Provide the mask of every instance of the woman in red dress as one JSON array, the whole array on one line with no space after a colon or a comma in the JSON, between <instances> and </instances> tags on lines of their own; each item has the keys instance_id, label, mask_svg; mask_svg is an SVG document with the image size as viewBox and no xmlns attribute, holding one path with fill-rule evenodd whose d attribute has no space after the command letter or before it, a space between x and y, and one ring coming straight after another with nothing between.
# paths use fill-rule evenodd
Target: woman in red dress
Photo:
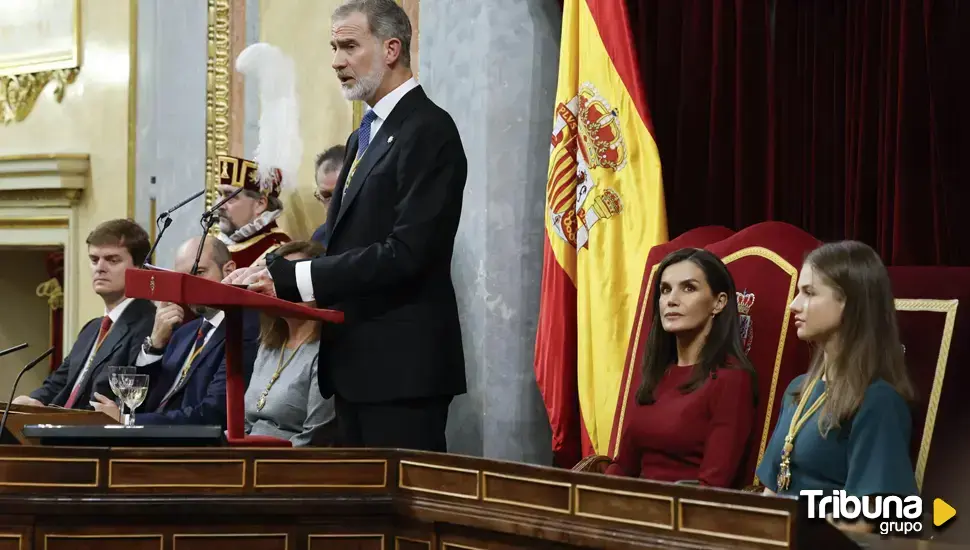
<instances>
[{"instance_id":1,"label":"woman in red dress","mask_svg":"<svg viewBox=\"0 0 970 550\"><path fill-rule=\"evenodd\" d=\"M685 481L720 487L733 487L742 485L740 469L746 458L757 402L756 374L742 348L734 282L725 265L713 253L700 249L682 249L668 255L659 265L652 291L653 318L642 368L642 381L636 396L638 406L631 410L621 436L618 456L606 473L669 482Z\"/></svg>"}]
</instances>

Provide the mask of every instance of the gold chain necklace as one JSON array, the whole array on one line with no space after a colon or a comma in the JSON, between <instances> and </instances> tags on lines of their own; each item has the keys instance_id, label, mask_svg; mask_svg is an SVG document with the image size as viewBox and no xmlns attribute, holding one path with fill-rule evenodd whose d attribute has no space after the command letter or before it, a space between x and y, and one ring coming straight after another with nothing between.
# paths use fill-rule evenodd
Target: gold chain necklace
<instances>
[{"instance_id":1,"label":"gold chain necklace","mask_svg":"<svg viewBox=\"0 0 970 550\"><path fill-rule=\"evenodd\" d=\"M785 491L789 488L791 480L790 460L795 438L800 430L811 416L820 409L827 396L824 390L804 415L802 413L816 385L821 378L821 368L819 374L814 377L802 394L791 421L788 432L784 440L779 471L777 478L777 492Z\"/></svg>"},{"instance_id":2,"label":"gold chain necklace","mask_svg":"<svg viewBox=\"0 0 970 550\"><path fill-rule=\"evenodd\" d=\"M283 360L288 339L282 344L280 351L280 356L277 367L266 388L262 391L260 396L257 401L256 406L257 411L262 411L266 404L266 399L271 389L280 376L283 371L303 347L312 335L312 334L304 339L285 362Z\"/></svg>"}]
</instances>

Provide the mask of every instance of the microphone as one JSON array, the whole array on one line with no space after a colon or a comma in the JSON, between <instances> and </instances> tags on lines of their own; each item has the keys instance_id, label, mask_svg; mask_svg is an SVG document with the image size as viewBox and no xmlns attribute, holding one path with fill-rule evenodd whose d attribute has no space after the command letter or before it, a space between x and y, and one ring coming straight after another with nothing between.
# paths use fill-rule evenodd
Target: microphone
<instances>
[{"instance_id":1,"label":"microphone","mask_svg":"<svg viewBox=\"0 0 970 550\"><path fill-rule=\"evenodd\" d=\"M4 356L11 353L15 352L28 347L28 343L25 342L0 351L0 357Z\"/></svg>"},{"instance_id":2,"label":"microphone","mask_svg":"<svg viewBox=\"0 0 970 550\"><path fill-rule=\"evenodd\" d=\"M12 405L17 386L23 375L34 367L54 352L55 348L56 347L52 346L49 349L26 365L19 373L11 389L10 395L3 412L2 418L0 418L0 436L2 436L9 411Z\"/></svg>"},{"instance_id":3,"label":"microphone","mask_svg":"<svg viewBox=\"0 0 970 550\"><path fill-rule=\"evenodd\" d=\"M177 210L201 196L206 192L206 189L202 189L195 193L189 197L183 200L168 210L162 213L159 217L159 219L165 219L169 218L172 213Z\"/></svg>"},{"instance_id":4,"label":"microphone","mask_svg":"<svg viewBox=\"0 0 970 550\"><path fill-rule=\"evenodd\" d=\"M216 222L216 217L213 216L223 205L243 191L245 187L240 187L215 204L202 215L200 222L203 228L202 236L199 243L194 263L191 269L190 274L194 276L197 274L199 264L205 241L211 227Z\"/></svg>"},{"instance_id":5,"label":"microphone","mask_svg":"<svg viewBox=\"0 0 970 550\"><path fill-rule=\"evenodd\" d=\"M191 196L185 199L166 211L159 215L156 220L156 224L159 228L159 233L151 247L141 267L144 268L153 257L153 255L163 235L172 222L171 214L175 211L204 194L207 189L202 189Z\"/></svg>"},{"instance_id":6,"label":"microphone","mask_svg":"<svg viewBox=\"0 0 970 550\"><path fill-rule=\"evenodd\" d=\"M245 187L240 187L222 199L205 212L203 214L201 218L203 222L207 221L210 217L218 211L223 205L243 191Z\"/></svg>"}]
</instances>

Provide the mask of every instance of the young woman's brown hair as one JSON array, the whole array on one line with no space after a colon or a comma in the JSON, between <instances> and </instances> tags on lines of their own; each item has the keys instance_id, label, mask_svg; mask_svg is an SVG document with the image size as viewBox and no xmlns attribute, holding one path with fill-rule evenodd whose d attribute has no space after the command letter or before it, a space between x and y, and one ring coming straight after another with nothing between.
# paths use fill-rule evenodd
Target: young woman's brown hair
<instances>
[{"instance_id":1,"label":"young woman's brown hair","mask_svg":"<svg viewBox=\"0 0 970 550\"><path fill-rule=\"evenodd\" d=\"M809 254L805 261L805 268L811 267L819 281L834 289L843 306L841 322L832 336L834 345L816 347L808 374L803 385L793 396L797 403L802 391L812 391L805 386L815 380L820 370L825 374L827 399L822 407L819 425L823 434L849 420L859 408L867 389L874 380L883 379L910 403L914 397L914 389L906 368L897 323L895 305L888 273L878 254L869 246L857 241L842 241L823 245Z\"/></svg>"},{"instance_id":2,"label":"young woman's brown hair","mask_svg":"<svg viewBox=\"0 0 970 550\"><path fill-rule=\"evenodd\" d=\"M260 330L259 343L268 349L279 349L286 343L289 336L289 327L284 318L272 317L260 314ZM273 252L279 256L284 258L291 255L300 255L310 259L325 253L322 245L314 241L293 241L282 245ZM313 341L320 336L316 334L309 341Z\"/></svg>"}]
</instances>

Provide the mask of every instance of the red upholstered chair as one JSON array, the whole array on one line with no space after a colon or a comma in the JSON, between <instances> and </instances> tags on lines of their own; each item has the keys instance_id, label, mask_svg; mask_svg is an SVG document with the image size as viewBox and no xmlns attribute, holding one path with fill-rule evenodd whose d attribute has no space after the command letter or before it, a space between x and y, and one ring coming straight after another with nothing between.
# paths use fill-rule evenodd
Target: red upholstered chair
<instances>
[{"instance_id":1,"label":"red upholstered chair","mask_svg":"<svg viewBox=\"0 0 970 550\"><path fill-rule=\"evenodd\" d=\"M635 405L635 391L629 388L638 388L640 381L639 367L651 323L653 311L647 296L656 268L665 256L674 251L687 247L700 248L735 234L731 229L720 226L703 226L689 231L668 242L652 247L645 265L634 328L629 348L636 351L627 355L620 391L619 405L614 419L610 447L605 455L593 455L586 457L574 466L572 470L604 473L616 453L618 440L627 407Z\"/></svg>"},{"instance_id":2,"label":"red upholstered chair","mask_svg":"<svg viewBox=\"0 0 970 550\"><path fill-rule=\"evenodd\" d=\"M759 396L757 418L752 434L752 445L743 471L745 484L758 484L753 473L762 457L780 410L782 394L792 380L807 370L810 358L809 346L797 339L788 307L796 294L798 274L806 255L820 244L816 238L794 226L779 222L765 222L748 227L729 238L706 247L725 262L735 281L743 339L748 357L758 373Z\"/></svg>"},{"instance_id":3,"label":"red upholstered chair","mask_svg":"<svg viewBox=\"0 0 970 550\"><path fill-rule=\"evenodd\" d=\"M917 391L917 400L914 404L911 455L925 506L936 498L941 498L958 510L970 509L970 485L967 481L970 461L970 416L966 395L970 382L970 267L889 267L889 274L892 281L902 341L905 349L906 363ZM946 541L970 540L970 523L957 521L939 536Z\"/></svg>"}]
</instances>

